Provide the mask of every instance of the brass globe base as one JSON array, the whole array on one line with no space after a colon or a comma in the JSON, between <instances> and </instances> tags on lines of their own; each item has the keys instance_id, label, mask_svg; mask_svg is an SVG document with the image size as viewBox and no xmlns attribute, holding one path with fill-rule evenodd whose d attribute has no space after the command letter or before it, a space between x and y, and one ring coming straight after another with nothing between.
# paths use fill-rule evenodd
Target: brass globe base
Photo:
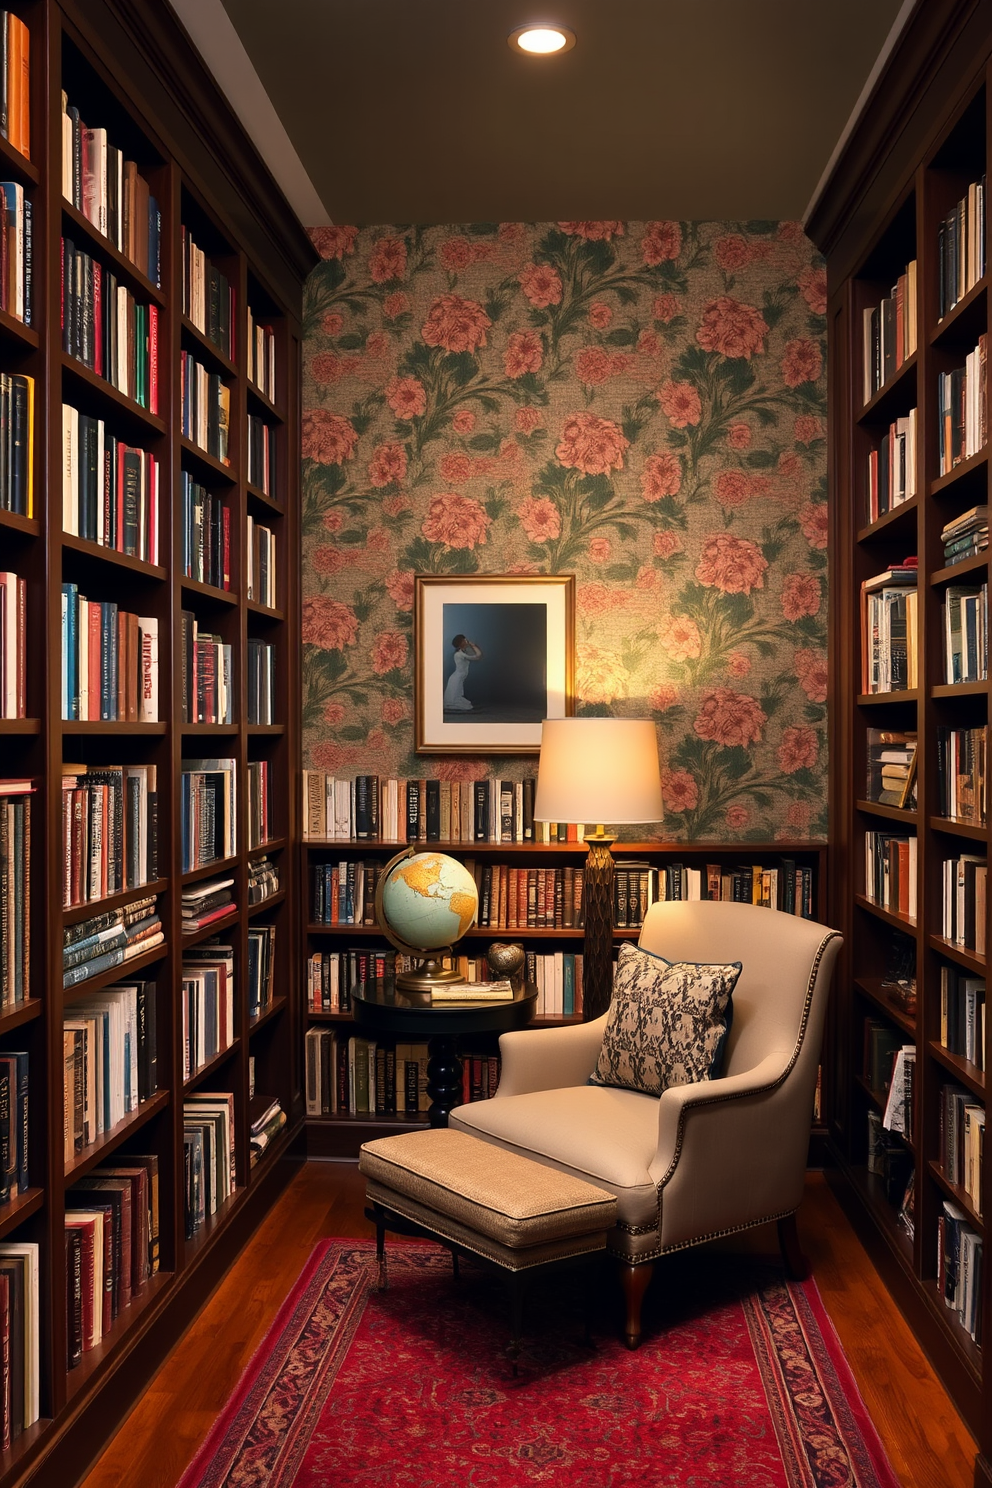
<instances>
[{"instance_id":1,"label":"brass globe base","mask_svg":"<svg viewBox=\"0 0 992 1488\"><path fill-rule=\"evenodd\" d=\"M441 964L441 959L451 954L451 947L446 947L437 953L437 960L433 956L427 958L412 970L398 973L395 978L395 985L400 991L429 992L435 987L463 981L463 977L457 970L444 968Z\"/></svg>"}]
</instances>

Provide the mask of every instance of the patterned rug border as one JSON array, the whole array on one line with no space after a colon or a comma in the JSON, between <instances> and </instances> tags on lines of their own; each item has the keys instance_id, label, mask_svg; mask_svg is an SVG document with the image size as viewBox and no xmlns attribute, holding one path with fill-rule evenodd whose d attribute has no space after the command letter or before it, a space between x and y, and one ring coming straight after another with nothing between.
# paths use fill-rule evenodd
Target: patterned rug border
<instances>
[{"instance_id":1,"label":"patterned rug border","mask_svg":"<svg viewBox=\"0 0 992 1488\"><path fill-rule=\"evenodd\" d=\"M290 1488L359 1324L377 1276L373 1241L331 1238L318 1243L177 1488L223 1488L239 1459L247 1456L255 1468L251 1481L261 1488ZM852 1472L848 1488L900 1488L814 1281L793 1283L783 1279L740 1299L790 1488L835 1488L838 1450L845 1452ZM434 1264L441 1255L433 1245L407 1243L395 1248L412 1264ZM345 1285L328 1298L328 1283L342 1270ZM284 1410L288 1394L292 1402L305 1402L305 1409Z\"/></svg>"}]
</instances>

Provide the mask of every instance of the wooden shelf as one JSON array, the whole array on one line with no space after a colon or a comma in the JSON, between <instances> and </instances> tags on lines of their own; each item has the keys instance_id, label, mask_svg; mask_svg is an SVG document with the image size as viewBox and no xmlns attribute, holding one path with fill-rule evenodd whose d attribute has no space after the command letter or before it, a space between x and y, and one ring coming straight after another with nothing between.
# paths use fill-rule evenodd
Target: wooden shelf
<instances>
[{"instance_id":1,"label":"wooden shelf","mask_svg":"<svg viewBox=\"0 0 992 1488\"><path fill-rule=\"evenodd\" d=\"M198 464L205 475L206 484L219 480L229 485L237 484L237 476L231 465L226 465L185 436L180 436L179 444L183 461Z\"/></svg>"},{"instance_id":2,"label":"wooden shelf","mask_svg":"<svg viewBox=\"0 0 992 1488\"><path fill-rule=\"evenodd\" d=\"M110 1131L103 1133L65 1165L65 1178L67 1186L79 1179L100 1163L128 1137L165 1109L170 1099L169 1090L158 1090L155 1095L140 1104L137 1109L115 1125Z\"/></svg>"},{"instance_id":3,"label":"wooden shelf","mask_svg":"<svg viewBox=\"0 0 992 1488\"><path fill-rule=\"evenodd\" d=\"M249 482L246 485L247 495L253 500L263 505L273 514L279 516L285 516L285 507L282 502L264 492L258 487Z\"/></svg>"},{"instance_id":4,"label":"wooden shelf","mask_svg":"<svg viewBox=\"0 0 992 1488\"><path fill-rule=\"evenodd\" d=\"M201 331L184 312L180 321L182 333L194 346L197 354L201 355L219 372L223 373L228 379L235 380L239 375L237 367L227 356L205 333Z\"/></svg>"},{"instance_id":5,"label":"wooden shelf","mask_svg":"<svg viewBox=\"0 0 992 1488\"><path fill-rule=\"evenodd\" d=\"M0 735L14 736L19 735L29 736L36 735L41 731L41 721L36 718L24 718L20 719L0 719Z\"/></svg>"},{"instance_id":6,"label":"wooden shelf","mask_svg":"<svg viewBox=\"0 0 992 1488\"><path fill-rule=\"evenodd\" d=\"M85 240L81 246L86 251L104 261L122 284L131 291L139 302L149 302L163 308L167 303L162 291L128 258L80 211L62 196L61 207L63 222L63 234L75 243L81 238Z\"/></svg>"},{"instance_id":7,"label":"wooden shelf","mask_svg":"<svg viewBox=\"0 0 992 1488\"><path fill-rule=\"evenodd\" d=\"M984 477L988 464L988 448L984 447L974 455L961 461L949 471L933 480L930 485L930 494L935 497L943 495L960 482L964 483L972 475L980 471Z\"/></svg>"},{"instance_id":8,"label":"wooden shelf","mask_svg":"<svg viewBox=\"0 0 992 1488\"><path fill-rule=\"evenodd\" d=\"M191 1075L184 1079L182 1087L184 1094L194 1090L203 1084L221 1068L235 1057L240 1051L241 1041L236 1037L230 1045L220 1051L196 1069Z\"/></svg>"},{"instance_id":9,"label":"wooden shelf","mask_svg":"<svg viewBox=\"0 0 992 1488\"><path fill-rule=\"evenodd\" d=\"M163 581L167 579L167 573L164 568L118 551L112 548L63 532L62 537L62 546L64 550L79 553L93 559L116 566L154 581Z\"/></svg>"},{"instance_id":10,"label":"wooden shelf","mask_svg":"<svg viewBox=\"0 0 992 1488\"><path fill-rule=\"evenodd\" d=\"M249 1020L249 1037L281 1013L289 1004L289 999L285 996L276 996L272 1002L255 1017Z\"/></svg>"},{"instance_id":11,"label":"wooden shelf","mask_svg":"<svg viewBox=\"0 0 992 1488\"><path fill-rule=\"evenodd\" d=\"M935 1040L931 1040L928 1045L929 1051L938 1062L974 1095L984 1101L986 1087L984 1071L980 1069L962 1056L953 1053Z\"/></svg>"},{"instance_id":12,"label":"wooden shelf","mask_svg":"<svg viewBox=\"0 0 992 1488\"><path fill-rule=\"evenodd\" d=\"M0 1238L6 1238L9 1234L42 1208L46 1193L41 1187L29 1187L24 1193L15 1195L8 1201L0 1206Z\"/></svg>"},{"instance_id":13,"label":"wooden shelf","mask_svg":"<svg viewBox=\"0 0 992 1488\"><path fill-rule=\"evenodd\" d=\"M263 416L266 423L280 425L285 421L279 409L268 397L265 393L246 377L244 385L248 395L249 405L255 405L249 410L255 414Z\"/></svg>"},{"instance_id":14,"label":"wooden shelf","mask_svg":"<svg viewBox=\"0 0 992 1488\"><path fill-rule=\"evenodd\" d=\"M41 530L40 522L35 518L25 516L0 507L0 526L24 536L39 537Z\"/></svg>"},{"instance_id":15,"label":"wooden shelf","mask_svg":"<svg viewBox=\"0 0 992 1488\"><path fill-rule=\"evenodd\" d=\"M96 915L125 908L131 902L164 892L168 887L168 879L159 878L139 887L123 890L117 894L97 900L72 905L64 908L62 912L63 922L68 925L91 918Z\"/></svg>"},{"instance_id":16,"label":"wooden shelf","mask_svg":"<svg viewBox=\"0 0 992 1488\"><path fill-rule=\"evenodd\" d=\"M0 343L6 342L25 350L36 350L40 344L40 338L36 330L0 307Z\"/></svg>"},{"instance_id":17,"label":"wooden shelf","mask_svg":"<svg viewBox=\"0 0 992 1488\"><path fill-rule=\"evenodd\" d=\"M166 433L166 427L161 417L147 409L120 391L104 378L85 366L81 361L63 352L61 359L64 380L73 380L103 401L103 414L112 421L123 418L140 427L141 433L146 438L150 435L160 435ZM72 401L72 390L66 389L67 401Z\"/></svg>"},{"instance_id":18,"label":"wooden shelf","mask_svg":"<svg viewBox=\"0 0 992 1488\"><path fill-rule=\"evenodd\" d=\"M237 608L239 602L238 594L232 590L223 590L190 578L184 575L181 580L182 590L214 604Z\"/></svg>"},{"instance_id":19,"label":"wooden shelf","mask_svg":"<svg viewBox=\"0 0 992 1488\"><path fill-rule=\"evenodd\" d=\"M861 992L872 1000L888 1019L898 1026L906 1035L908 1039L915 1041L916 1035L916 1019L891 998L880 977L873 978L857 977L854 984Z\"/></svg>"}]
</instances>

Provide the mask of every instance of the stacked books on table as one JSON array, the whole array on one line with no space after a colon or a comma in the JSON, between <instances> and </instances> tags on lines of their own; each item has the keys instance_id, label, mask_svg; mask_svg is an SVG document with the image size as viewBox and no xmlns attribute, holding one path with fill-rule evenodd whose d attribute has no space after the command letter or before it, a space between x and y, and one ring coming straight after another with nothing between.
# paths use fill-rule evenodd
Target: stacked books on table
<instances>
[{"instance_id":1,"label":"stacked books on table","mask_svg":"<svg viewBox=\"0 0 992 1488\"><path fill-rule=\"evenodd\" d=\"M68 988L113 967L123 964L163 943L164 934L157 910L157 895L152 895L131 902L119 909L105 912L63 928L63 987Z\"/></svg>"},{"instance_id":2,"label":"stacked books on table","mask_svg":"<svg viewBox=\"0 0 992 1488\"><path fill-rule=\"evenodd\" d=\"M988 547L988 505L980 505L971 508L944 526L940 535L944 546L944 561L946 566L951 566L977 554Z\"/></svg>"},{"instance_id":3,"label":"stacked books on table","mask_svg":"<svg viewBox=\"0 0 992 1488\"><path fill-rule=\"evenodd\" d=\"M444 983L431 988L431 1003L443 1003L448 1002L456 1004L504 1002L513 1001L513 987L509 980L505 979L487 982L472 982L464 981Z\"/></svg>"},{"instance_id":4,"label":"stacked books on table","mask_svg":"<svg viewBox=\"0 0 992 1488\"><path fill-rule=\"evenodd\" d=\"M250 1134L250 1164L254 1166L278 1134L287 1125L287 1117L278 1099L274 1099L251 1121Z\"/></svg>"},{"instance_id":5,"label":"stacked books on table","mask_svg":"<svg viewBox=\"0 0 992 1488\"><path fill-rule=\"evenodd\" d=\"M193 933L233 912L236 908L233 897L233 877L198 881L182 890L182 931L184 935Z\"/></svg>"}]
</instances>

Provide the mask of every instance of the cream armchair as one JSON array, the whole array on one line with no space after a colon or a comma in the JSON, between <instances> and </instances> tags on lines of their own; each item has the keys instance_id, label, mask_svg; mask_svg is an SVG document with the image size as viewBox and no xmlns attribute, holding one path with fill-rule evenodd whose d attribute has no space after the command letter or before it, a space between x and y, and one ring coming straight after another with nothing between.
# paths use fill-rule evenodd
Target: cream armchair
<instances>
[{"instance_id":1,"label":"cream armchair","mask_svg":"<svg viewBox=\"0 0 992 1488\"><path fill-rule=\"evenodd\" d=\"M501 1037L502 1075L494 1098L454 1108L448 1125L581 1177L618 1195L618 1223L609 1235L608 1250L619 1262L626 1300L626 1338L630 1348L639 1344L641 1303L656 1260L664 1254L774 1220L787 1266L794 1275L808 1275L794 1222L802 1196L825 1006L841 936L817 923L751 905L702 901L655 904L648 912L638 944L671 960L743 963L733 997L733 1020L720 1079L665 1090L660 1098L586 1083L597 1062L607 1015L587 1024L508 1033Z\"/></svg>"}]
</instances>

